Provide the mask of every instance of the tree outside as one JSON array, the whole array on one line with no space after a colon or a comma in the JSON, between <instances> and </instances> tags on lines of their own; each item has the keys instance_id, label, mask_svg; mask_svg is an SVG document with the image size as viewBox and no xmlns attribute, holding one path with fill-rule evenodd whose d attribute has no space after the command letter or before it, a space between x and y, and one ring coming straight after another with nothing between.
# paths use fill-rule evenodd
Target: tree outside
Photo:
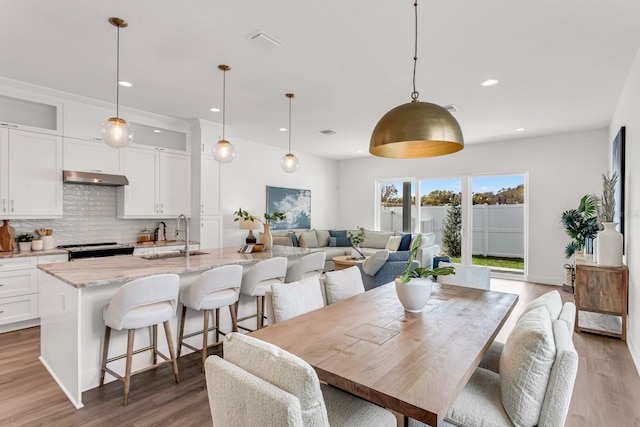
<instances>
[{"instance_id":1,"label":"tree outside","mask_svg":"<svg viewBox=\"0 0 640 427\"><path fill-rule=\"evenodd\" d=\"M442 244L445 253L452 257L461 257L461 225L462 221L461 214L461 193L454 195L451 200L451 205L448 210L442 226Z\"/></svg>"}]
</instances>

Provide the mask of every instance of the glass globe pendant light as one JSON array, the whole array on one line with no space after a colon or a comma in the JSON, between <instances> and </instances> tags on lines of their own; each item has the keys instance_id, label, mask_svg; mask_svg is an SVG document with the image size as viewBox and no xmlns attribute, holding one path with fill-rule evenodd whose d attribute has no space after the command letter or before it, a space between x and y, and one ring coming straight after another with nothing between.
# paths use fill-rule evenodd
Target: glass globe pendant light
<instances>
[{"instance_id":1,"label":"glass globe pendant light","mask_svg":"<svg viewBox=\"0 0 640 427\"><path fill-rule=\"evenodd\" d=\"M112 117L103 123L101 127L100 132L105 143L111 147L120 148L128 146L133 140L133 129L129 126L125 120L119 117L119 56L120 38L119 36L120 28L126 28L129 23L119 18L112 17L107 21L117 28L117 45L116 100L116 117Z\"/></svg>"},{"instance_id":2,"label":"glass globe pendant light","mask_svg":"<svg viewBox=\"0 0 640 427\"><path fill-rule=\"evenodd\" d=\"M281 166L283 170L288 173L292 173L296 171L299 166L299 162L296 156L291 153L291 103L292 99L295 95L291 93L288 93L284 95L289 98L289 112L288 141L288 153L282 157L281 162Z\"/></svg>"},{"instance_id":3,"label":"glass globe pendant light","mask_svg":"<svg viewBox=\"0 0 640 427\"><path fill-rule=\"evenodd\" d=\"M417 0L414 0L415 14L415 34L412 101L394 108L385 114L378 122L371 136L369 152L376 156L396 158L416 158L433 157L453 153L463 149L464 143L462 132L458 123L451 113L439 105L418 101L419 94L416 90L416 80L418 28Z\"/></svg>"},{"instance_id":4,"label":"glass globe pendant light","mask_svg":"<svg viewBox=\"0 0 640 427\"><path fill-rule=\"evenodd\" d=\"M227 163L233 160L235 156L235 150L232 144L225 139L225 130L226 108L226 72L231 68L227 65L219 65L218 68L223 71L223 98L222 111L223 115L222 128L222 139L217 142L212 151L214 159L220 163Z\"/></svg>"}]
</instances>

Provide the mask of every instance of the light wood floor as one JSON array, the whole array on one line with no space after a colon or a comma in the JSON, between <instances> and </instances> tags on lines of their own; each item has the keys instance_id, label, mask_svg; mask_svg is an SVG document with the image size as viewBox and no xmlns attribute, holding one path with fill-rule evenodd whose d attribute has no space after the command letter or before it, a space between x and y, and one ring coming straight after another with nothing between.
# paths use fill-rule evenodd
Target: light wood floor
<instances>
[{"instance_id":1,"label":"light wood floor","mask_svg":"<svg viewBox=\"0 0 640 427\"><path fill-rule=\"evenodd\" d=\"M74 408L38 360L39 350L39 327L25 330L0 334L0 426L196 426L211 425L205 380L200 371L198 354L182 357L179 362L181 383L174 384L170 365L133 377L129 406L122 407L122 383L113 382L103 387L83 393L85 407L79 410ZM640 426L640 378L625 343L615 339L586 334L574 334L573 339L580 358L578 374L566 426ZM550 290L558 288L513 281L492 279L492 289L520 293L520 301L497 338L504 342L523 306L529 301ZM573 300L573 295L560 291L565 300Z\"/></svg>"}]
</instances>

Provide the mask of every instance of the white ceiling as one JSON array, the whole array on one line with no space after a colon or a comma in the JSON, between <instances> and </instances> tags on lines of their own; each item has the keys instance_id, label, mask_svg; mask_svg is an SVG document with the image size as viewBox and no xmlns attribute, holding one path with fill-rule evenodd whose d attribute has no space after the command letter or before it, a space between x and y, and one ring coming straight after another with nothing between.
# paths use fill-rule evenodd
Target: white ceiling
<instances>
[{"instance_id":1,"label":"white ceiling","mask_svg":"<svg viewBox=\"0 0 640 427\"><path fill-rule=\"evenodd\" d=\"M293 91L292 152L305 152L333 159L342 159L368 156L369 137L378 119L388 110L410 100L413 47L413 0L134 0L3 0L0 30L0 76L114 103L116 29L106 21L112 15L129 21L129 27L121 31L121 79L131 81L135 86L121 89L121 105L180 118L200 118L221 123L221 114L208 111L211 106L221 106L222 72L216 68L220 63L232 66L227 75L227 139L238 138L274 145L286 152L287 134L277 129L288 125L288 101L284 94ZM461 110L454 114L461 125L467 144L607 127L628 71L640 44L640 1L636 0L456 0L421 0L419 4L419 53L417 85L421 100L443 105L454 104ZM265 49L248 40L248 36L260 29L282 42L280 47ZM491 77L501 80L499 85L485 88L478 83ZM338 132L330 137L318 132L325 128Z\"/></svg>"}]
</instances>

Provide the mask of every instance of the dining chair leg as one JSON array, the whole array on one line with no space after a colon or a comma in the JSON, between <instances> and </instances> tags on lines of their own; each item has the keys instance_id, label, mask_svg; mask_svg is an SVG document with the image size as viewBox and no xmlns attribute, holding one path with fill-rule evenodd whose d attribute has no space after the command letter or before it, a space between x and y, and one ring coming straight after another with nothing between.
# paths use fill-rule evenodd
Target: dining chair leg
<instances>
[{"instance_id":1,"label":"dining chair leg","mask_svg":"<svg viewBox=\"0 0 640 427\"><path fill-rule=\"evenodd\" d=\"M229 304L230 315L232 323L232 332L238 332L237 319L236 310L236 306L235 304L231 304L230 306Z\"/></svg>"},{"instance_id":2,"label":"dining chair leg","mask_svg":"<svg viewBox=\"0 0 640 427\"><path fill-rule=\"evenodd\" d=\"M219 308L216 308L215 311L215 341L216 343L220 341L219 338L219 327L220 321Z\"/></svg>"},{"instance_id":3,"label":"dining chair leg","mask_svg":"<svg viewBox=\"0 0 640 427\"><path fill-rule=\"evenodd\" d=\"M201 372L204 372L206 358L207 356L208 335L209 321L209 310L204 310L203 340L201 354L202 364L201 368Z\"/></svg>"},{"instance_id":4,"label":"dining chair leg","mask_svg":"<svg viewBox=\"0 0 640 427\"><path fill-rule=\"evenodd\" d=\"M157 352L158 354L157 347L157 325L153 325L152 328L152 335L153 357L153 365L157 364Z\"/></svg>"},{"instance_id":5,"label":"dining chair leg","mask_svg":"<svg viewBox=\"0 0 640 427\"><path fill-rule=\"evenodd\" d=\"M126 364L124 386L124 390L123 405L126 406L128 405L128 400L130 388L132 362L134 341L135 329L128 329L128 338L126 360Z\"/></svg>"},{"instance_id":6,"label":"dining chair leg","mask_svg":"<svg viewBox=\"0 0 640 427\"><path fill-rule=\"evenodd\" d=\"M257 329L261 329L263 326L263 308L262 299L264 299L260 296L256 296L257 310Z\"/></svg>"},{"instance_id":7,"label":"dining chair leg","mask_svg":"<svg viewBox=\"0 0 640 427\"><path fill-rule=\"evenodd\" d=\"M184 328L186 316L187 307L183 305L181 317L179 336L179 340L177 352L178 359L181 355L181 351L183 343L184 332Z\"/></svg>"},{"instance_id":8,"label":"dining chair leg","mask_svg":"<svg viewBox=\"0 0 640 427\"><path fill-rule=\"evenodd\" d=\"M111 328L105 325L105 331L103 348L102 361L101 375L100 380L100 386L104 385L105 371L107 363L108 351L110 339Z\"/></svg>"},{"instance_id":9,"label":"dining chair leg","mask_svg":"<svg viewBox=\"0 0 640 427\"><path fill-rule=\"evenodd\" d=\"M179 376L176 356L175 353L169 321L165 321L164 324L165 333L168 345L170 356L172 360L173 370L176 383L179 383Z\"/></svg>"}]
</instances>

